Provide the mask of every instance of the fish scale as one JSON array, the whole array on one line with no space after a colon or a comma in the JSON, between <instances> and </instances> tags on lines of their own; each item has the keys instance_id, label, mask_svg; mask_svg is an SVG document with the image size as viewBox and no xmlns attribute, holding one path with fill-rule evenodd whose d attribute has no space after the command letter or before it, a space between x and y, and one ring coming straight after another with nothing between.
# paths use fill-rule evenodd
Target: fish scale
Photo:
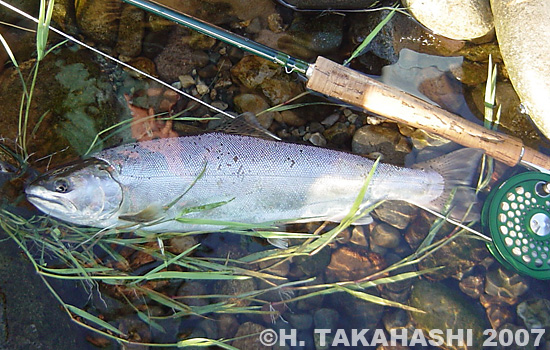
<instances>
[{"instance_id":1,"label":"fish scale","mask_svg":"<svg viewBox=\"0 0 550 350\"><path fill-rule=\"evenodd\" d=\"M375 162L357 155L307 145L293 144L244 136L219 133L208 133L203 135L154 140L124 145L96 153L93 158L104 164L108 170L104 182L110 182L107 187L111 193L115 184L119 185L122 199L117 211L105 220L105 213L95 223L88 213L85 221L77 219L78 213L67 215L47 208L48 200L69 200L74 208L85 207L79 200L78 191L88 192L94 189L76 188L65 194L55 194L47 190L55 180L47 174L27 188L28 199L43 211L71 222L101 227L112 227L128 225L128 220L143 221L163 218L163 222L147 226L142 229L159 232L221 229L212 225L193 225L172 220L178 217L252 223L275 222L341 221L348 213ZM385 164L379 164L360 208L364 208L380 200L404 200L414 204L430 207L446 198L449 187L470 182L476 157L481 152L471 149L463 149L436 161L426 163L419 169L403 168ZM98 170L85 167L69 175L62 173L64 181L81 183ZM227 202L223 205L205 210L182 214L183 209ZM462 162L457 168L457 159Z\"/></svg>"}]
</instances>

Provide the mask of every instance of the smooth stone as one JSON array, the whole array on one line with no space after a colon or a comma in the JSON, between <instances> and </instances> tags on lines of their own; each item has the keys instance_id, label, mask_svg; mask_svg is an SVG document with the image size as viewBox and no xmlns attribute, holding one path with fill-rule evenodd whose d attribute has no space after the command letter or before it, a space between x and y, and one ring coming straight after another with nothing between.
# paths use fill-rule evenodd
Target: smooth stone
<instances>
[{"instance_id":1,"label":"smooth stone","mask_svg":"<svg viewBox=\"0 0 550 350\"><path fill-rule=\"evenodd\" d=\"M528 329L546 329L550 328L550 300L542 298L536 298L523 301L517 305L517 313L519 317L523 320Z\"/></svg>"},{"instance_id":2,"label":"smooth stone","mask_svg":"<svg viewBox=\"0 0 550 350\"><path fill-rule=\"evenodd\" d=\"M404 0L403 3L418 21L430 29L435 33L456 40L470 40L482 37L488 34L494 28L490 4L488 0Z\"/></svg>"},{"instance_id":3,"label":"smooth stone","mask_svg":"<svg viewBox=\"0 0 550 350\"><path fill-rule=\"evenodd\" d=\"M221 314L217 320L218 322L219 336L226 339L233 338L235 335L239 327L239 324L237 319L235 316L227 314Z\"/></svg>"},{"instance_id":4,"label":"smooth stone","mask_svg":"<svg viewBox=\"0 0 550 350\"><path fill-rule=\"evenodd\" d=\"M361 278L366 277L380 270L386 266L386 263L381 255L371 252L366 251L358 247L341 246L332 252L330 263L326 269L327 282L331 282L351 280L357 280Z\"/></svg>"},{"instance_id":5,"label":"smooth stone","mask_svg":"<svg viewBox=\"0 0 550 350\"><path fill-rule=\"evenodd\" d=\"M267 79L271 78L280 72L281 68L274 63L259 57L251 55L246 55L236 65L231 68L231 72L232 76L242 83L246 87L250 89L254 89L262 84Z\"/></svg>"},{"instance_id":6,"label":"smooth stone","mask_svg":"<svg viewBox=\"0 0 550 350\"><path fill-rule=\"evenodd\" d=\"M313 318L311 314L305 313L302 313L298 314L291 314L288 316L288 320L291 326L296 329L299 330L304 330L309 329L312 327L313 323Z\"/></svg>"},{"instance_id":7,"label":"smooth stone","mask_svg":"<svg viewBox=\"0 0 550 350\"><path fill-rule=\"evenodd\" d=\"M243 299L239 297L242 294L248 293L256 290L256 284L253 278L242 280L221 280L217 281L214 285L214 294L229 296L229 298L224 297L217 298L215 302L225 302L233 304L238 307L244 307L249 305L251 301L246 299Z\"/></svg>"},{"instance_id":8,"label":"smooth stone","mask_svg":"<svg viewBox=\"0 0 550 350\"><path fill-rule=\"evenodd\" d=\"M298 127L306 125L306 121L297 114L295 112L288 110L279 113L274 116L275 118L278 122L286 124L286 125Z\"/></svg>"},{"instance_id":9,"label":"smooth stone","mask_svg":"<svg viewBox=\"0 0 550 350\"><path fill-rule=\"evenodd\" d=\"M484 291L485 277L482 275L472 275L464 278L459 282L459 287L462 292L470 297L478 300Z\"/></svg>"},{"instance_id":10,"label":"smooth stone","mask_svg":"<svg viewBox=\"0 0 550 350\"><path fill-rule=\"evenodd\" d=\"M463 294L440 283L432 283L421 279L414 283L412 292L409 301L409 305L422 310L427 313L409 312L409 315L416 328L422 329L426 335L429 330L436 329L450 330L454 335L459 330L471 329L473 335L472 339L474 343L472 349L481 349L481 345L484 338L483 331L489 327L487 320L479 308L478 310ZM444 344L444 347L450 349L459 349L456 341L451 344Z\"/></svg>"},{"instance_id":11,"label":"smooth stone","mask_svg":"<svg viewBox=\"0 0 550 350\"><path fill-rule=\"evenodd\" d=\"M266 129L270 127L272 123L276 113L274 112L268 112L258 115L259 113L264 111L270 107L269 103L260 95L246 93L235 96L233 101L235 105L235 109L240 113L250 112L257 116L258 122Z\"/></svg>"},{"instance_id":12,"label":"smooth stone","mask_svg":"<svg viewBox=\"0 0 550 350\"><path fill-rule=\"evenodd\" d=\"M284 5L294 9L307 10L362 10L368 8L372 5L378 2L374 0L277 0Z\"/></svg>"},{"instance_id":13,"label":"smooth stone","mask_svg":"<svg viewBox=\"0 0 550 350\"><path fill-rule=\"evenodd\" d=\"M180 237L176 237L169 239L169 243L166 247L166 249L174 254L179 254L189 249L197 244L197 239L193 236L184 236Z\"/></svg>"},{"instance_id":14,"label":"smooth stone","mask_svg":"<svg viewBox=\"0 0 550 350\"><path fill-rule=\"evenodd\" d=\"M313 318L313 322L316 329L329 329L333 330L336 329L338 322L340 317L338 312L336 310L327 308L322 308L314 312Z\"/></svg>"},{"instance_id":15,"label":"smooth stone","mask_svg":"<svg viewBox=\"0 0 550 350\"><path fill-rule=\"evenodd\" d=\"M512 271L508 270L501 266L496 266L498 267L491 268L486 275L485 292L490 295L507 299L514 299L524 294L529 288L528 279Z\"/></svg>"},{"instance_id":16,"label":"smooth stone","mask_svg":"<svg viewBox=\"0 0 550 350\"><path fill-rule=\"evenodd\" d=\"M353 126L349 126L344 123L337 122L332 126L323 132L323 134L327 140L329 142L334 145L341 146L348 145L352 137L355 130Z\"/></svg>"},{"instance_id":17,"label":"smooth stone","mask_svg":"<svg viewBox=\"0 0 550 350\"><path fill-rule=\"evenodd\" d=\"M145 15L144 11L130 4L124 4L122 10L119 27L118 38L116 48L119 54L128 57L136 57L141 53L142 43L144 36L144 23Z\"/></svg>"},{"instance_id":18,"label":"smooth stone","mask_svg":"<svg viewBox=\"0 0 550 350\"><path fill-rule=\"evenodd\" d=\"M509 131L511 135L519 138L527 145L531 147L537 148L540 143L541 136L539 132L527 116L521 113L521 101L513 87L509 81L502 82L498 81L496 87L496 105L501 108L501 114L499 122L499 127ZM480 116L484 114L484 98L485 84L481 84L472 90L471 98Z\"/></svg>"},{"instance_id":19,"label":"smooth stone","mask_svg":"<svg viewBox=\"0 0 550 350\"><path fill-rule=\"evenodd\" d=\"M177 27L171 34L167 44L162 51L162 52L155 57L154 61L156 65L159 76L164 80L170 82L178 81L180 76L189 74L195 69L199 69L206 66L209 62L209 57L207 53L201 50L193 50L180 38L188 33L184 28Z\"/></svg>"},{"instance_id":20,"label":"smooth stone","mask_svg":"<svg viewBox=\"0 0 550 350\"><path fill-rule=\"evenodd\" d=\"M379 223L381 224L376 225L369 235L371 247L374 245L390 249L395 248L399 245L401 238L401 233L395 228L391 226L384 223Z\"/></svg>"},{"instance_id":21,"label":"smooth stone","mask_svg":"<svg viewBox=\"0 0 550 350\"><path fill-rule=\"evenodd\" d=\"M117 40L119 25L119 20L122 9L122 2L115 0L89 0L87 1L76 1L75 6L76 20L79 27L86 36L99 43L109 45L114 45Z\"/></svg>"},{"instance_id":22,"label":"smooth stone","mask_svg":"<svg viewBox=\"0 0 550 350\"><path fill-rule=\"evenodd\" d=\"M267 20L267 16L275 12L274 3L270 0L257 0L253 2L246 0L188 0L184 1L178 0L163 0L162 4L169 7L186 14L217 25L227 23L252 20L257 17L264 18Z\"/></svg>"},{"instance_id":23,"label":"smooth stone","mask_svg":"<svg viewBox=\"0 0 550 350\"><path fill-rule=\"evenodd\" d=\"M444 268L429 274L430 279L436 280L440 280L451 277L461 280L472 268L480 263L488 254L487 248L483 242L475 239L470 239L464 236L462 236L453 240L439 249L435 252L427 257L419 263L419 269L433 268L443 266ZM449 223L438 232L438 237L443 237L444 233L449 233L453 228Z\"/></svg>"},{"instance_id":24,"label":"smooth stone","mask_svg":"<svg viewBox=\"0 0 550 350\"><path fill-rule=\"evenodd\" d=\"M385 202L381 204L376 208L374 210L375 215L382 221L400 230L405 229L416 215L418 209L413 205L403 201L391 201L389 202Z\"/></svg>"},{"instance_id":25,"label":"smooth stone","mask_svg":"<svg viewBox=\"0 0 550 350\"><path fill-rule=\"evenodd\" d=\"M322 147L326 146L327 142L327 141L321 133L318 132L313 134L309 137L309 142L312 144L316 146Z\"/></svg>"},{"instance_id":26,"label":"smooth stone","mask_svg":"<svg viewBox=\"0 0 550 350\"><path fill-rule=\"evenodd\" d=\"M351 145L353 153L367 155L375 153L384 155L383 161L387 163L398 164L403 164L405 157L408 152L401 152L396 150L397 146L404 137L394 128L382 125L366 125L357 130L353 136Z\"/></svg>"},{"instance_id":27,"label":"smooth stone","mask_svg":"<svg viewBox=\"0 0 550 350\"><path fill-rule=\"evenodd\" d=\"M344 17L339 15L328 14L323 16L317 16L313 21L310 16L300 15L296 16L290 27L277 41L277 46L282 50L293 56L304 59L309 59L321 54L327 54L339 49L343 39Z\"/></svg>"},{"instance_id":28,"label":"smooth stone","mask_svg":"<svg viewBox=\"0 0 550 350\"><path fill-rule=\"evenodd\" d=\"M317 253L311 256L297 256L292 259L294 264L305 276L309 277L316 276L322 273L326 268L329 264L331 259L331 249L327 248L324 248Z\"/></svg>"},{"instance_id":29,"label":"smooth stone","mask_svg":"<svg viewBox=\"0 0 550 350\"><path fill-rule=\"evenodd\" d=\"M261 90L268 99L272 105L276 105L284 103L291 99L293 97L301 93L302 89L299 84L293 81L290 75L282 75L280 71L277 71L278 74L270 78L265 79L260 85Z\"/></svg>"},{"instance_id":30,"label":"smooth stone","mask_svg":"<svg viewBox=\"0 0 550 350\"><path fill-rule=\"evenodd\" d=\"M493 329L500 329L504 324L514 322L515 320L515 315L510 306L503 303L496 303L489 306L486 310L486 314L490 324Z\"/></svg>"},{"instance_id":31,"label":"smooth stone","mask_svg":"<svg viewBox=\"0 0 550 350\"><path fill-rule=\"evenodd\" d=\"M356 226L352 229L351 234L351 236L349 240L349 242L355 245L368 248L368 243L369 245L366 235L366 230L369 230L364 226Z\"/></svg>"},{"instance_id":32,"label":"smooth stone","mask_svg":"<svg viewBox=\"0 0 550 350\"><path fill-rule=\"evenodd\" d=\"M270 350L272 346L266 346L260 343L257 336L249 336L255 334L260 334L266 328L261 325L254 323L250 322L246 322L240 325L235 335L236 339L232 341L231 345L236 348L242 350Z\"/></svg>"},{"instance_id":33,"label":"smooth stone","mask_svg":"<svg viewBox=\"0 0 550 350\"><path fill-rule=\"evenodd\" d=\"M550 109L546 106L550 98L550 68L546 62L550 54L550 36L545 34L550 26L550 2L543 0L519 1L498 1L492 0L491 4L494 18L496 33L501 53L511 81L530 117L545 136L550 138Z\"/></svg>"}]
</instances>

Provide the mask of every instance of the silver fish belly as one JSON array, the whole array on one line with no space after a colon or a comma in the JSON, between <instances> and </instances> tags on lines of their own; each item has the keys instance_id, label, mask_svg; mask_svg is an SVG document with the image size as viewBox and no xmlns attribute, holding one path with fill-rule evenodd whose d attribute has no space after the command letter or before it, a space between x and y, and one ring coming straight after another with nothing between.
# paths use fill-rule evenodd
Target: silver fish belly
<instances>
[{"instance_id":1,"label":"silver fish belly","mask_svg":"<svg viewBox=\"0 0 550 350\"><path fill-rule=\"evenodd\" d=\"M51 212L55 216L74 223L100 227L128 226L132 221L141 222L144 230L160 232L221 229L221 226L178 222L175 218L198 219L252 223L276 222L341 221L348 213L375 162L360 156L312 146L286 143L230 134L212 133L203 135L154 140L124 145L96 153L93 157L105 164L112 179L120 186L121 198L112 199L119 202L117 210L100 216L95 222L88 211L86 221L78 220L75 208L70 217ZM464 177L467 170L461 169L456 175L456 163L452 168L447 165L453 162L446 158L445 162L436 162L421 169L402 168L382 163L378 166L361 205L361 210L380 200L403 200L417 205L438 207L450 185L471 181L471 174L468 179L451 180L447 177ZM33 201L33 197L45 196L43 188L48 187L38 182L27 189L29 200L47 214L47 205ZM74 195L71 204L78 209L78 196ZM465 158L471 154L462 154L453 158ZM62 173L69 183L71 174ZM110 201L109 195L103 195L105 201ZM112 193L112 186L108 186L108 193ZM457 152L473 151L465 149ZM113 203L105 207L113 208Z\"/></svg>"}]
</instances>

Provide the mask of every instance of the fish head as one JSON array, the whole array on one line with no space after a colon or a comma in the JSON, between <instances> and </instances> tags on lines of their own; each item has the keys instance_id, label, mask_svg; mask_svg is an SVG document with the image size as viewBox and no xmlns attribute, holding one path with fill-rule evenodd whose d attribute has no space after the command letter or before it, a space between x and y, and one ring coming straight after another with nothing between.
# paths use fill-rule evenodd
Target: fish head
<instances>
[{"instance_id":1,"label":"fish head","mask_svg":"<svg viewBox=\"0 0 550 350\"><path fill-rule=\"evenodd\" d=\"M122 187L117 180L114 168L104 161L94 158L73 163L44 174L28 185L25 190L28 201L44 213L65 221L76 224L99 227L105 227L107 221L113 217L120 208L123 197Z\"/></svg>"}]
</instances>

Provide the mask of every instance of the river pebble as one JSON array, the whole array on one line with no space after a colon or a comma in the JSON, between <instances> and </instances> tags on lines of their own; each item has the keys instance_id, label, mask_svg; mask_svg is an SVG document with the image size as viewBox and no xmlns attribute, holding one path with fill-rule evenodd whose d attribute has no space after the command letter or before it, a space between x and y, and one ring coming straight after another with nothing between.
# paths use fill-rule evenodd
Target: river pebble
<instances>
[{"instance_id":1,"label":"river pebble","mask_svg":"<svg viewBox=\"0 0 550 350\"><path fill-rule=\"evenodd\" d=\"M469 40L482 37L486 35L494 28L491 8L488 0L403 0L404 4L417 20L437 34L453 39L460 40Z\"/></svg>"}]
</instances>

